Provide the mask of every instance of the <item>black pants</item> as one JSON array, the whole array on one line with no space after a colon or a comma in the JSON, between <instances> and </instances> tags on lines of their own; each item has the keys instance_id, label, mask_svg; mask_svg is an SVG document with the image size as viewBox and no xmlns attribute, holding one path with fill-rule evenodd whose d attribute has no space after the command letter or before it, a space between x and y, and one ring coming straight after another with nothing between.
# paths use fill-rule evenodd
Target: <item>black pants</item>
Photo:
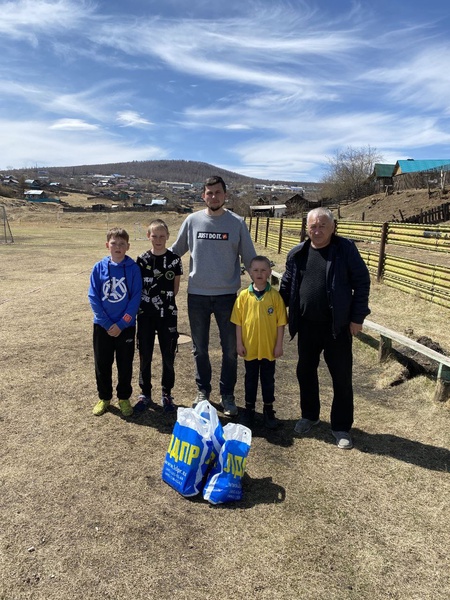
<instances>
[{"instance_id":1,"label":"black pants","mask_svg":"<svg viewBox=\"0 0 450 600\"><path fill-rule=\"evenodd\" d=\"M105 400L111 400L113 395L112 380L112 368L115 356L118 375L118 381L116 389L118 399L130 399L132 392L132 370L135 347L135 327L129 327L123 330L118 337L109 336L106 330L98 324L94 324L93 335L93 341L96 379L99 398Z\"/></svg>"},{"instance_id":2,"label":"black pants","mask_svg":"<svg viewBox=\"0 0 450 600\"><path fill-rule=\"evenodd\" d=\"M324 358L331 376L333 385L333 396L331 412L331 428L335 431L349 431L353 422L352 354L352 337L348 328L341 332L335 339L332 334L331 324L306 321L302 319L300 323L298 337L298 348L299 358L297 368L297 374L300 390L300 402L302 417L312 420L318 420L320 413L319 383L317 371L321 352L324 351Z\"/></svg>"},{"instance_id":3,"label":"black pants","mask_svg":"<svg viewBox=\"0 0 450 600\"><path fill-rule=\"evenodd\" d=\"M173 316L162 318L153 315L141 314L137 318L138 325L137 334L140 363L139 383L142 393L146 396L151 397L151 368L156 334L158 334L158 338L162 359L162 374L161 381L162 391L169 394L174 386L175 380L175 375L174 364L177 347L178 334L177 329L177 316Z\"/></svg>"},{"instance_id":4,"label":"black pants","mask_svg":"<svg viewBox=\"0 0 450 600\"><path fill-rule=\"evenodd\" d=\"M274 401L275 379L274 381L276 360L271 361L266 359L260 360L256 359L249 361L245 360L245 400L246 408L255 408L259 379L261 382L261 390L264 405L272 405Z\"/></svg>"}]
</instances>

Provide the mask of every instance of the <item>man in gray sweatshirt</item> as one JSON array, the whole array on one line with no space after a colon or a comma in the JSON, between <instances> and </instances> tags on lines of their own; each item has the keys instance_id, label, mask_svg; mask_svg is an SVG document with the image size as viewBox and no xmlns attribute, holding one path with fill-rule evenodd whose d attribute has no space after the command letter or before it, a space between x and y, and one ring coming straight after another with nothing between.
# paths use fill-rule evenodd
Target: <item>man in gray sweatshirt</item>
<instances>
[{"instance_id":1,"label":"man in gray sweatshirt","mask_svg":"<svg viewBox=\"0 0 450 600\"><path fill-rule=\"evenodd\" d=\"M189 251L190 257L188 287L188 310L196 369L196 380L198 391L194 404L209 398L211 391L211 365L209 355L209 339L211 315L214 315L219 331L222 354L220 385L221 405L226 416L235 416L238 412L235 402L234 392L237 376L237 359L235 326L230 319L237 293L241 286L241 260L248 269L251 260L256 254L250 235L243 219L224 208L226 197L226 185L221 177L215 176L207 179L203 187L202 197L206 205L205 209L189 215L183 223L171 250L180 256Z\"/></svg>"}]
</instances>

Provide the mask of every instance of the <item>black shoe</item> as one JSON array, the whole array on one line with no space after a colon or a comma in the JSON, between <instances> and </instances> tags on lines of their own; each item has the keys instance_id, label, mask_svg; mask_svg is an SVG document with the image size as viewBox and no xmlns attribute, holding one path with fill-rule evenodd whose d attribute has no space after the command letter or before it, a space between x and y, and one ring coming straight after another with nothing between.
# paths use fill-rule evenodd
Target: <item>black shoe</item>
<instances>
[{"instance_id":1,"label":"black shoe","mask_svg":"<svg viewBox=\"0 0 450 600\"><path fill-rule=\"evenodd\" d=\"M249 428L250 429L254 426L255 416L255 409L251 408L245 408L244 412L241 418L241 424Z\"/></svg>"},{"instance_id":2,"label":"black shoe","mask_svg":"<svg viewBox=\"0 0 450 600\"><path fill-rule=\"evenodd\" d=\"M174 398L169 394L171 393L163 392L161 402L164 412L172 412L176 411L176 407L174 403Z\"/></svg>"},{"instance_id":3,"label":"black shoe","mask_svg":"<svg viewBox=\"0 0 450 600\"><path fill-rule=\"evenodd\" d=\"M138 401L133 408L134 412L138 414L147 411L150 406L152 403L151 397L143 394L138 395Z\"/></svg>"},{"instance_id":4,"label":"black shoe","mask_svg":"<svg viewBox=\"0 0 450 600\"><path fill-rule=\"evenodd\" d=\"M277 428L279 424L279 422L275 417L275 412L271 406L267 406L263 408L264 426L268 429L272 429L272 430Z\"/></svg>"}]
</instances>

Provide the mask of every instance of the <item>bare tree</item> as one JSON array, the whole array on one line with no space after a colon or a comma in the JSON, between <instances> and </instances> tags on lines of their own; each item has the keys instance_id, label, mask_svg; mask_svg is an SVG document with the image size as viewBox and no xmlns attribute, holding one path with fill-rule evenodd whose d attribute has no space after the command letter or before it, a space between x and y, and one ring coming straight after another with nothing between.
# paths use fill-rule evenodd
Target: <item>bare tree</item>
<instances>
[{"instance_id":1,"label":"bare tree","mask_svg":"<svg viewBox=\"0 0 450 600\"><path fill-rule=\"evenodd\" d=\"M365 147L355 148L349 146L344 150L337 150L335 156L328 158L328 168L322 180L324 186L323 191L323 195L334 199L340 201L344 199L355 200L370 193L371 189L368 179L373 172L375 164L383 161L383 158L376 149L369 146Z\"/></svg>"}]
</instances>

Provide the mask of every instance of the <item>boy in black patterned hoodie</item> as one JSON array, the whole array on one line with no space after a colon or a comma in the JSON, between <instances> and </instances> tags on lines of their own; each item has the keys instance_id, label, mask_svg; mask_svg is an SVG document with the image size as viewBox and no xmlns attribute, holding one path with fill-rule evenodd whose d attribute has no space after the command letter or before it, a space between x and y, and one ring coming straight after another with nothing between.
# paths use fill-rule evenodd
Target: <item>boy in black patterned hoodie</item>
<instances>
[{"instance_id":1,"label":"boy in black patterned hoodie","mask_svg":"<svg viewBox=\"0 0 450 600\"><path fill-rule=\"evenodd\" d=\"M134 408L134 412L144 412L151 403L151 367L156 333L157 334L162 357L162 375L161 379L162 391L161 403L165 411L170 412L176 410L171 393L175 380L174 362L176 352L178 335L177 326L177 309L175 298L178 292L182 270L182 264L179 256L166 248L166 243L169 237L169 231L165 222L158 218L148 225L147 236L151 243L151 249L140 255L136 261L141 271L143 283L141 302L137 319L137 337L140 360L139 384L142 391Z\"/></svg>"}]
</instances>

